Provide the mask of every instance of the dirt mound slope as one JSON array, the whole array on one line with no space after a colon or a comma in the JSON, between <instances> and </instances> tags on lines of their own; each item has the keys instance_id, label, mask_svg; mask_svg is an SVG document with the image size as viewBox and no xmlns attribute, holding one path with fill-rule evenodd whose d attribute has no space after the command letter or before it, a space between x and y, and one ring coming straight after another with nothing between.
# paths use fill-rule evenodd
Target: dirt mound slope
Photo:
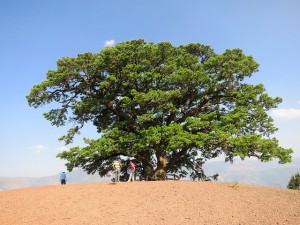
<instances>
[{"instance_id":1,"label":"dirt mound slope","mask_svg":"<svg viewBox=\"0 0 300 225\"><path fill-rule=\"evenodd\" d=\"M70 225L85 224L89 225L96 224L165 224L170 225L189 224L205 224L209 225L218 224L232 225L237 224L255 225L286 224L300 225L300 192L281 188L273 188L233 183L213 182L169 181L160 181L162 182L100 183L67 185L63 186L48 186L0 192L0 224L6 225L31 224L29 225L55 224L59 225L63 224Z\"/></svg>"}]
</instances>

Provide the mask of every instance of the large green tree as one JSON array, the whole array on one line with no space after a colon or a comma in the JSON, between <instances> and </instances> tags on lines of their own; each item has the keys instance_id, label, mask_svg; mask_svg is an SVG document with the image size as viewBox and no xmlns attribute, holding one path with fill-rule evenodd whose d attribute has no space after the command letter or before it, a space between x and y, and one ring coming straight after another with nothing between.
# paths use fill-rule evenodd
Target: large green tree
<instances>
[{"instance_id":1,"label":"large green tree","mask_svg":"<svg viewBox=\"0 0 300 225\"><path fill-rule=\"evenodd\" d=\"M95 140L85 139L87 147L74 147L57 155L67 161L66 165L69 171L76 167L81 167L89 173L97 172L104 176L111 168L111 161L122 156L134 157L144 168L149 167L156 174L178 171L181 167L192 168L195 158L207 160L223 155L226 161L232 161L234 157L255 157L265 162L278 157L280 163L290 162L292 150L280 147L277 139L270 137L277 129L267 111L278 106L282 99L269 97L262 84L257 85L249 84L249 77L258 70L258 65L251 56L247 56L239 49L226 50L223 54L217 54L208 46L196 43L189 44L176 47L167 42L156 43L147 43L143 40L133 40L128 42L120 43L113 47L106 47L98 53L89 53L81 54L74 58L65 57L57 61L57 69L48 71L46 80L32 88L27 98L29 106L38 107L55 101L59 107L51 110L43 115L54 125L62 126L70 122L76 124L61 139L68 144L72 142L74 136L87 123L92 122L99 132L99 139Z\"/></svg>"}]
</instances>

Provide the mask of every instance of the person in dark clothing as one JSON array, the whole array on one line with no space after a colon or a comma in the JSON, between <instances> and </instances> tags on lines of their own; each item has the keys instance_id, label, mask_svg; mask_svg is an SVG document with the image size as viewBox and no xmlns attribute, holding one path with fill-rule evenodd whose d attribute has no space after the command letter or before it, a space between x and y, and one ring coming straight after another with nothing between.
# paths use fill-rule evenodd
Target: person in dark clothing
<instances>
[{"instance_id":1,"label":"person in dark clothing","mask_svg":"<svg viewBox=\"0 0 300 225\"><path fill-rule=\"evenodd\" d=\"M202 165L200 164L198 164L196 168L196 172L198 180L199 182L202 178Z\"/></svg>"}]
</instances>

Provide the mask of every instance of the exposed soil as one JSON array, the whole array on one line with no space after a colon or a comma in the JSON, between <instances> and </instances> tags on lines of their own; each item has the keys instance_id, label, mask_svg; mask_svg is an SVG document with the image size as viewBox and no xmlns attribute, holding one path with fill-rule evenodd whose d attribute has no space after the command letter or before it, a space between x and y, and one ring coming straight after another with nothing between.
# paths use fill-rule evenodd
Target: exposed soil
<instances>
[{"instance_id":1,"label":"exposed soil","mask_svg":"<svg viewBox=\"0 0 300 225\"><path fill-rule=\"evenodd\" d=\"M25 224L36 225L62 224L70 225L85 224L89 225L96 224L165 224L170 225L189 224L202 224L213 225L218 224L233 225L237 224L254 225L287 224L300 225L300 191L241 184L214 182L170 181L155 182L107 183L79 184L60 186L48 186L0 192L0 225L14 225Z\"/></svg>"}]
</instances>

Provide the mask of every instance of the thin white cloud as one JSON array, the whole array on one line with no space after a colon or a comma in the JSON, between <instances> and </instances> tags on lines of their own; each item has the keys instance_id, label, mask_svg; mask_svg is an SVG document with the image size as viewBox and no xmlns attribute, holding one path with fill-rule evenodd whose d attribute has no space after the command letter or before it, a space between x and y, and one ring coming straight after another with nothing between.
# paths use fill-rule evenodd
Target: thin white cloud
<instances>
[{"instance_id":1,"label":"thin white cloud","mask_svg":"<svg viewBox=\"0 0 300 225\"><path fill-rule=\"evenodd\" d=\"M271 114L272 118L276 119L285 120L290 120L300 118L300 109L297 109L291 108L289 109L275 109L271 111Z\"/></svg>"},{"instance_id":2,"label":"thin white cloud","mask_svg":"<svg viewBox=\"0 0 300 225\"><path fill-rule=\"evenodd\" d=\"M41 152L46 150L50 148L49 147L42 145L37 145L33 147L29 147L29 149L36 151L34 152L38 154L41 153Z\"/></svg>"},{"instance_id":3,"label":"thin white cloud","mask_svg":"<svg viewBox=\"0 0 300 225\"><path fill-rule=\"evenodd\" d=\"M60 147L59 148L58 146L57 151L62 152L63 151L67 151L70 149L68 147L64 146Z\"/></svg>"},{"instance_id":4,"label":"thin white cloud","mask_svg":"<svg viewBox=\"0 0 300 225\"><path fill-rule=\"evenodd\" d=\"M115 44L115 40L106 40L105 43L105 47L109 46L113 46Z\"/></svg>"},{"instance_id":5,"label":"thin white cloud","mask_svg":"<svg viewBox=\"0 0 300 225\"><path fill-rule=\"evenodd\" d=\"M296 102L298 103L299 104L300 104L300 100Z\"/></svg>"}]
</instances>

